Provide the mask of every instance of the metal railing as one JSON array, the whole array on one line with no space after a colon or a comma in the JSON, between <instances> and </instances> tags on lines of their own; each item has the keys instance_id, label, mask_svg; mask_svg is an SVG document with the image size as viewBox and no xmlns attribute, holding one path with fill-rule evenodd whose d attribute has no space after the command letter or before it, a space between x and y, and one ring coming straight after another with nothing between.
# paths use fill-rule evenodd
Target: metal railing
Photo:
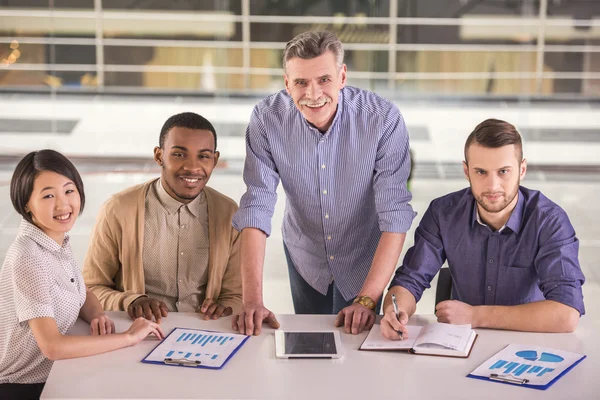
<instances>
[{"instance_id":1,"label":"metal railing","mask_svg":"<svg viewBox=\"0 0 600 400\"><path fill-rule=\"evenodd\" d=\"M541 95L543 80L600 80L600 72L588 71L544 71L546 53L600 53L600 45L589 45L547 44L547 37L552 29L584 28L600 37L600 19L577 20L568 18L549 17L547 12L548 0L541 0L538 15L534 17L502 17L492 18L472 16L461 18L420 18L392 17L398 14L397 1L390 1L389 17L313 16L282 16L250 15L250 0L241 0L241 15L212 12L203 13L120 11L102 9L102 0L94 0L94 10L68 10L58 9L38 10L0 9L0 19L20 18L27 22L34 19L69 20L87 20L90 24L90 38L11 36L0 37L0 44L12 43L15 39L22 44L35 44L55 46L95 46L95 64L36 63L6 62L0 64L0 74L5 71L87 72L95 74L96 79L95 86L89 90L102 92L106 89L105 82L106 73L146 72L233 75L243 76L242 92L251 92L250 77L255 76L270 76L279 77L284 73L281 68L256 67L252 65L251 50L282 50L286 42L271 42L253 41L251 35L251 24L315 24L388 26L388 39L386 43L344 43L345 50L387 52L387 68L385 72L352 70L350 77L359 80L381 80L387 82L387 90L393 91L401 80L421 81L505 79L536 82L533 95ZM533 69L502 72L495 71L439 72L398 72L398 53L423 52L468 52L505 53L518 52L535 54L535 65ZM201 49L238 49L242 51L241 65L237 66L221 66L217 68L198 65L148 65L106 64L104 51L111 46L132 47L163 47ZM241 24L241 40L189 40L142 38L105 38L105 26L115 21L137 23L147 21L176 23L191 22L200 23ZM521 28L533 35L529 44L490 44L398 43L398 26L420 26L497 27L506 29ZM600 92L593 95L600 97Z\"/></svg>"}]
</instances>

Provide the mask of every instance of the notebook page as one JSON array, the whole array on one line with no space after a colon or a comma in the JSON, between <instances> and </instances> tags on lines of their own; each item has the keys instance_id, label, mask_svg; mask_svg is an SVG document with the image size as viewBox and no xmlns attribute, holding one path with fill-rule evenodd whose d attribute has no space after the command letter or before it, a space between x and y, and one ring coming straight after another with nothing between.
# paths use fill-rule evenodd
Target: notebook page
<instances>
[{"instance_id":1,"label":"notebook page","mask_svg":"<svg viewBox=\"0 0 600 400\"><path fill-rule=\"evenodd\" d=\"M454 325L442 323L434 323L425 326L415 344L415 347L426 348L431 347L436 348L440 347L460 351L465 351L467 345L472 331L471 325Z\"/></svg>"},{"instance_id":2,"label":"notebook page","mask_svg":"<svg viewBox=\"0 0 600 400\"><path fill-rule=\"evenodd\" d=\"M423 327L421 326L406 326L408 333L408 338L403 340L390 340L385 338L381 333L380 325L376 324L371 329L366 339L361 346L360 349L365 350L408 350L412 348Z\"/></svg>"}]
</instances>

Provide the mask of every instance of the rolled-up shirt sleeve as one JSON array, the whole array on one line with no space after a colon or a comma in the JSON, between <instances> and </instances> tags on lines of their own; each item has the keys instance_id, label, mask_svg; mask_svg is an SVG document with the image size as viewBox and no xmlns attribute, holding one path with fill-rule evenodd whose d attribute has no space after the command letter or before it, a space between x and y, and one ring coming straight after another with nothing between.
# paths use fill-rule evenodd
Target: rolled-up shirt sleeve
<instances>
[{"instance_id":1,"label":"rolled-up shirt sleeve","mask_svg":"<svg viewBox=\"0 0 600 400\"><path fill-rule=\"evenodd\" d=\"M423 217L415 232L415 236L414 245L408 251L401 266L397 270L389 288L396 286L401 286L408 290L415 298L416 302L419 301L425 289L430 288L430 283L443 265L446 259L443 242L441 238L439 226L434 217L433 210L434 203L433 201L423 216Z\"/></svg>"},{"instance_id":2,"label":"rolled-up shirt sleeve","mask_svg":"<svg viewBox=\"0 0 600 400\"><path fill-rule=\"evenodd\" d=\"M408 231L416 214L409 203L412 197L407 188L407 181L411 167L408 133L401 113L393 106L384 121L383 133L379 141L377 150L373 182L376 209L378 217L379 227L382 232L389 232L404 233Z\"/></svg>"},{"instance_id":3,"label":"rolled-up shirt sleeve","mask_svg":"<svg viewBox=\"0 0 600 400\"><path fill-rule=\"evenodd\" d=\"M240 206L233 218L232 223L234 228L239 231L249 227L260 229L269 237L271 233L271 221L277 199L276 191L280 180L276 165L273 159L265 127L261 120L259 110L255 106L246 133L246 155L243 176L247 189L240 201Z\"/></svg>"},{"instance_id":4,"label":"rolled-up shirt sleeve","mask_svg":"<svg viewBox=\"0 0 600 400\"><path fill-rule=\"evenodd\" d=\"M552 300L569 306L579 311L582 316L585 312L582 290L582 286L585 280L578 259L579 242L575 235L575 231L566 214L562 209L546 219L539 236L540 247L534 262L536 270L540 279L539 286L546 300Z\"/></svg>"}]
</instances>

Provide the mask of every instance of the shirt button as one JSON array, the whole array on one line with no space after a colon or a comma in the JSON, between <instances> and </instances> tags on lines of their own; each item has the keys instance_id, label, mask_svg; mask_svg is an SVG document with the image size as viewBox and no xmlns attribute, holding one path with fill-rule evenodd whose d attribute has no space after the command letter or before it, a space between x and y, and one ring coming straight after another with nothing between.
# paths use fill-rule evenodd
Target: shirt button
<instances>
[{"instance_id":1,"label":"shirt button","mask_svg":"<svg viewBox=\"0 0 600 400\"><path fill-rule=\"evenodd\" d=\"M331 257L330 255L330 260L333 260L334 258L333 254Z\"/></svg>"},{"instance_id":2,"label":"shirt button","mask_svg":"<svg viewBox=\"0 0 600 400\"><path fill-rule=\"evenodd\" d=\"M328 235L327 238L327 240L331 240L332 236L331 238L331 235Z\"/></svg>"},{"instance_id":3,"label":"shirt button","mask_svg":"<svg viewBox=\"0 0 600 400\"><path fill-rule=\"evenodd\" d=\"M184 252L180 252L180 255L183 256L184 254Z\"/></svg>"},{"instance_id":4,"label":"shirt button","mask_svg":"<svg viewBox=\"0 0 600 400\"><path fill-rule=\"evenodd\" d=\"M325 163L324 165L323 163L321 166L322 169L325 169L326 167Z\"/></svg>"},{"instance_id":5,"label":"shirt button","mask_svg":"<svg viewBox=\"0 0 600 400\"><path fill-rule=\"evenodd\" d=\"M179 283L183 283L183 280L181 279L179 279Z\"/></svg>"},{"instance_id":6,"label":"shirt button","mask_svg":"<svg viewBox=\"0 0 600 400\"><path fill-rule=\"evenodd\" d=\"M181 228L184 229L185 229L185 225L181 225Z\"/></svg>"},{"instance_id":7,"label":"shirt button","mask_svg":"<svg viewBox=\"0 0 600 400\"><path fill-rule=\"evenodd\" d=\"M490 258L489 263L493 263L494 261L495 260L491 259Z\"/></svg>"},{"instance_id":8,"label":"shirt button","mask_svg":"<svg viewBox=\"0 0 600 400\"><path fill-rule=\"evenodd\" d=\"M178 301L176 303L177 306L180 306L181 303Z\"/></svg>"},{"instance_id":9,"label":"shirt button","mask_svg":"<svg viewBox=\"0 0 600 400\"><path fill-rule=\"evenodd\" d=\"M323 190L323 194L327 194L327 190Z\"/></svg>"},{"instance_id":10,"label":"shirt button","mask_svg":"<svg viewBox=\"0 0 600 400\"><path fill-rule=\"evenodd\" d=\"M489 285L487 288L488 291L491 291L492 289L491 285L490 287Z\"/></svg>"},{"instance_id":11,"label":"shirt button","mask_svg":"<svg viewBox=\"0 0 600 400\"><path fill-rule=\"evenodd\" d=\"M325 218L328 219L329 217L329 215L327 214L325 214Z\"/></svg>"}]
</instances>

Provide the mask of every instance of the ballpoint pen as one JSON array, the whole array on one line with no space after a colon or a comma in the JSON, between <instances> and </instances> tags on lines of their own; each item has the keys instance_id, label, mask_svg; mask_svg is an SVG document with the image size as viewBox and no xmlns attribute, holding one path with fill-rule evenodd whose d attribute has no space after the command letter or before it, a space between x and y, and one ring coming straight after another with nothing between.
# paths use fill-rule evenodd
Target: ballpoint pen
<instances>
[{"instance_id":1,"label":"ballpoint pen","mask_svg":"<svg viewBox=\"0 0 600 400\"><path fill-rule=\"evenodd\" d=\"M395 294L391 294L392 300L394 312L398 321L400 321L400 317L398 308ZM401 340L403 340L403 334L401 330L396 331L399 335Z\"/></svg>"}]
</instances>

